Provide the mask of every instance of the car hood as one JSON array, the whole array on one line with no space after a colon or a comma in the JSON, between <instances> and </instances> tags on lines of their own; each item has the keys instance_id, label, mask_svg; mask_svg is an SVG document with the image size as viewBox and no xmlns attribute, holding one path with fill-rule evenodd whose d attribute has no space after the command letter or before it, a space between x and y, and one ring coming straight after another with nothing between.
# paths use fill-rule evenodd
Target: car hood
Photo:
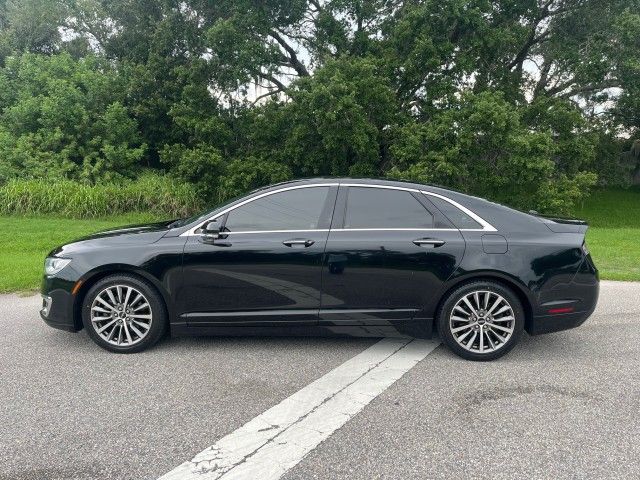
<instances>
[{"instance_id":1,"label":"car hood","mask_svg":"<svg viewBox=\"0 0 640 480\"><path fill-rule=\"evenodd\" d=\"M49 256L64 256L73 252L101 246L107 247L111 246L131 244L149 244L157 242L162 237L171 229L170 224L174 221L166 221L154 223L125 226L95 233L81 238L56 248L49 253Z\"/></svg>"}]
</instances>

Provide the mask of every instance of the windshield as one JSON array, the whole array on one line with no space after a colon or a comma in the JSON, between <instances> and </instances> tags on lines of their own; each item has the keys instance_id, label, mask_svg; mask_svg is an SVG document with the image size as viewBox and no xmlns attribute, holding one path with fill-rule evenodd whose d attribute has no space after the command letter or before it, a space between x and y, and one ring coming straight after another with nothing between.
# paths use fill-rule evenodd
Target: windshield
<instances>
[{"instance_id":1,"label":"windshield","mask_svg":"<svg viewBox=\"0 0 640 480\"><path fill-rule=\"evenodd\" d=\"M236 202L240 199L257 192L263 189L257 189L245 194L236 196L220 204L213 207L210 207L203 211L193 216L179 219L174 221L169 224L169 228L177 228L182 227L195 222L199 219L205 220L207 218L212 215L215 211L224 209L226 207Z\"/></svg>"},{"instance_id":2,"label":"windshield","mask_svg":"<svg viewBox=\"0 0 640 480\"><path fill-rule=\"evenodd\" d=\"M204 216L204 213L200 213L196 215L191 217L190 217L178 219L174 221L173 221L167 226L170 228L177 228L182 227L196 220L201 216Z\"/></svg>"}]
</instances>

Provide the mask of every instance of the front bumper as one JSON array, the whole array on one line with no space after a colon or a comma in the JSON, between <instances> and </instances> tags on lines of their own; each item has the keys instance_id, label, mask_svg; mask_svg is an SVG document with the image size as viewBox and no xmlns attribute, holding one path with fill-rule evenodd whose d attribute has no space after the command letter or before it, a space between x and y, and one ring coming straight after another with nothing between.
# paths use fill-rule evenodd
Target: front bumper
<instances>
[{"instance_id":1,"label":"front bumper","mask_svg":"<svg viewBox=\"0 0 640 480\"><path fill-rule=\"evenodd\" d=\"M73 286L73 282L69 282L53 277L44 276L42 283L41 290L43 301L42 307L39 314L46 324L54 328L72 332L78 332L82 327L81 322L78 322L74 314L74 297L70 291Z\"/></svg>"}]
</instances>

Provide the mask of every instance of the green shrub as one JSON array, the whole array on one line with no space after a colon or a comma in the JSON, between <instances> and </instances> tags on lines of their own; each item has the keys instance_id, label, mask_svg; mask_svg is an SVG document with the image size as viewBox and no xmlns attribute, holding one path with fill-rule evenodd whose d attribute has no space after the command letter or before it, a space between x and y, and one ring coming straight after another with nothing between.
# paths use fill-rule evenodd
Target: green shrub
<instances>
[{"instance_id":1,"label":"green shrub","mask_svg":"<svg viewBox=\"0 0 640 480\"><path fill-rule=\"evenodd\" d=\"M8 57L0 71L0 184L18 174L31 178L48 178L52 175L94 183L101 180L116 181L125 178L134 178L148 150L132 112L127 107L125 79L112 63L102 57L87 56L76 61L68 52L55 55L26 54Z\"/></svg>"},{"instance_id":2,"label":"green shrub","mask_svg":"<svg viewBox=\"0 0 640 480\"><path fill-rule=\"evenodd\" d=\"M203 205L190 185L179 183L167 176L147 173L141 176L138 180L115 183L100 183L92 186L69 180L13 179L0 188L0 214L38 215L49 214L72 218L93 218L133 212L146 212L171 218L188 216L202 209Z\"/></svg>"}]
</instances>

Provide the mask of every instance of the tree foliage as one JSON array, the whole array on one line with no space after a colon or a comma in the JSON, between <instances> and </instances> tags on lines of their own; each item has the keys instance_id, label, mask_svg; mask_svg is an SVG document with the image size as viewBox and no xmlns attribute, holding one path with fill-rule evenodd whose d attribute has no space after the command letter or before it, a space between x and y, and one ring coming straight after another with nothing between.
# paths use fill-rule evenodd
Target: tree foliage
<instances>
[{"instance_id":1,"label":"tree foliage","mask_svg":"<svg viewBox=\"0 0 640 480\"><path fill-rule=\"evenodd\" d=\"M622 155L640 129L640 0L280 0L26 0L0 0L0 182L18 174L36 177L54 174L90 182L136 176L142 167L162 169L197 186L202 195L214 201L263 184L301 176L329 175L388 176L442 184L525 208L560 213L569 211L596 181L617 182L635 167L626 166L636 157Z\"/></svg>"},{"instance_id":2,"label":"tree foliage","mask_svg":"<svg viewBox=\"0 0 640 480\"><path fill-rule=\"evenodd\" d=\"M8 57L5 68L0 71L0 83L3 93L0 101L0 180L14 176L33 177L56 176L88 181L109 180L134 176L137 168L144 156L146 147L141 141L137 123L122 103L124 86L118 74L102 59L90 57L75 62L68 54L48 56L25 54L18 57Z\"/></svg>"}]
</instances>

